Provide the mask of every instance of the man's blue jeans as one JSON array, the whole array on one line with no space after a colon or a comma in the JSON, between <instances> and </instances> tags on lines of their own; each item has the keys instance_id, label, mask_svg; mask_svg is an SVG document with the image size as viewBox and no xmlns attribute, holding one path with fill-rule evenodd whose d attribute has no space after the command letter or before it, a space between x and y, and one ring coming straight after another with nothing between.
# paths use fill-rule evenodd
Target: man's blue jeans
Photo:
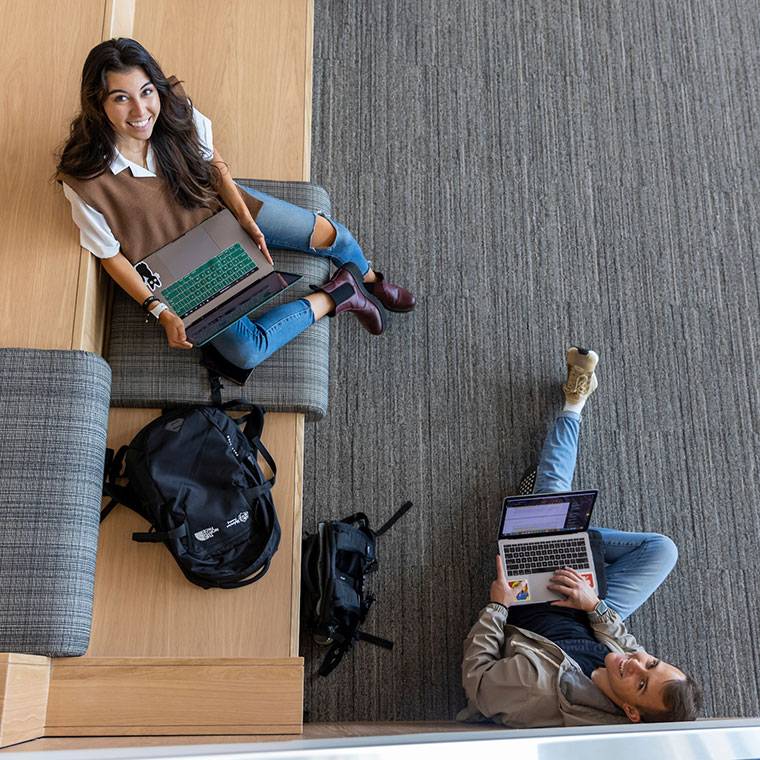
<instances>
[{"instance_id":1,"label":"man's blue jeans","mask_svg":"<svg viewBox=\"0 0 760 760\"><path fill-rule=\"evenodd\" d=\"M603 541L607 590L606 603L625 619L643 604L664 580L676 564L678 552L674 542L662 534L626 532L604 528L595 528L602 536ZM581 416L574 412L560 412L546 437L538 465L534 493L571 491L578 450L578 442Z\"/></svg>"},{"instance_id":2,"label":"man's blue jeans","mask_svg":"<svg viewBox=\"0 0 760 760\"><path fill-rule=\"evenodd\" d=\"M370 266L357 242L343 225L321 213L332 224L336 231L335 241L329 248L315 249L310 245L317 214L267 194L247 188L242 189L264 202L256 221L267 242L267 247L293 250L329 258L337 268L346 263L354 263L364 275ZM287 304L276 306L252 319L246 315L214 339L211 344L229 361L242 368L251 369L259 364L314 323L314 315L308 301L301 299Z\"/></svg>"}]
</instances>

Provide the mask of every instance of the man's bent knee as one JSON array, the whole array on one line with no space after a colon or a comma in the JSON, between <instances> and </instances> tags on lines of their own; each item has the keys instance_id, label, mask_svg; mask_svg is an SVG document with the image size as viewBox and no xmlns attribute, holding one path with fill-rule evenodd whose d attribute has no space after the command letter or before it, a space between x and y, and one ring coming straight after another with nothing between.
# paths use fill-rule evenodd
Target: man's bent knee
<instances>
[{"instance_id":1,"label":"man's bent knee","mask_svg":"<svg viewBox=\"0 0 760 760\"><path fill-rule=\"evenodd\" d=\"M654 534L650 540L656 552L659 561L663 567L667 567L669 572L676 565L678 557L678 549L673 540L666 536L661 534Z\"/></svg>"}]
</instances>

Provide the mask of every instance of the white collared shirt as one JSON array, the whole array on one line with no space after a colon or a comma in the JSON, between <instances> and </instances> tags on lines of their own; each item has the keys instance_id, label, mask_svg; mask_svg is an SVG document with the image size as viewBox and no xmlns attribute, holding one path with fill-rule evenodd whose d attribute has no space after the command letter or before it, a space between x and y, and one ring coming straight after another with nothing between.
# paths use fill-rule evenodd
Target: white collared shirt
<instances>
[{"instance_id":1,"label":"white collared shirt","mask_svg":"<svg viewBox=\"0 0 760 760\"><path fill-rule=\"evenodd\" d=\"M74 190L64 182L63 187L64 194L71 204L72 217L80 231L80 245L100 258L109 258L114 256L120 251L121 245L114 236L104 216L91 206L84 202ZM128 169L134 177L155 177L155 159L152 147L149 142L146 158L147 169L128 160L118 150L108 169L115 175ZM193 107L193 118L203 150L202 156L209 161L214 153L211 121Z\"/></svg>"}]
</instances>

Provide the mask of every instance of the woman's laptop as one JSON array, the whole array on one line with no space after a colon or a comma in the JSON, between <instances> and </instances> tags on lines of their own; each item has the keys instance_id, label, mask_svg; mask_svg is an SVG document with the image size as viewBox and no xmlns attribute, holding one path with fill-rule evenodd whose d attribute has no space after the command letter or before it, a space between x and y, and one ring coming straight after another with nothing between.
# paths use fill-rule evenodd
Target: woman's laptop
<instances>
[{"instance_id":1,"label":"woman's laptop","mask_svg":"<svg viewBox=\"0 0 760 760\"><path fill-rule=\"evenodd\" d=\"M586 579L596 591L598 585L589 538L587 531L597 494L596 490L562 493L551 493L506 497L503 503L498 545L500 554L505 565L507 581L515 594L518 604L531 604L564 598L546 588L555 570L567 566L572 567Z\"/></svg>"},{"instance_id":2,"label":"woman's laptop","mask_svg":"<svg viewBox=\"0 0 760 760\"><path fill-rule=\"evenodd\" d=\"M197 346L205 344L243 316L259 308L299 280L301 276L275 270L228 209L223 210L136 264L135 268L156 297L168 306L183 320L188 341Z\"/></svg>"}]
</instances>

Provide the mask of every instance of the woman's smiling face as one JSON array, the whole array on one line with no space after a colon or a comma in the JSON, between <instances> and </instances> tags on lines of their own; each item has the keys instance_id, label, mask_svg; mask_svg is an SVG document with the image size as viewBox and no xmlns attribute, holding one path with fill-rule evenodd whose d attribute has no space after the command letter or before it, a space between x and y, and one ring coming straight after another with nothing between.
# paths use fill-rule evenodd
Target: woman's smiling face
<instances>
[{"instance_id":1,"label":"woman's smiling face","mask_svg":"<svg viewBox=\"0 0 760 760\"><path fill-rule=\"evenodd\" d=\"M103 104L104 111L116 134L117 143L136 144L132 141L146 141L150 138L161 108L160 101L157 90L142 68L136 67L122 72L108 72L106 77L107 83L107 94Z\"/></svg>"}]
</instances>

